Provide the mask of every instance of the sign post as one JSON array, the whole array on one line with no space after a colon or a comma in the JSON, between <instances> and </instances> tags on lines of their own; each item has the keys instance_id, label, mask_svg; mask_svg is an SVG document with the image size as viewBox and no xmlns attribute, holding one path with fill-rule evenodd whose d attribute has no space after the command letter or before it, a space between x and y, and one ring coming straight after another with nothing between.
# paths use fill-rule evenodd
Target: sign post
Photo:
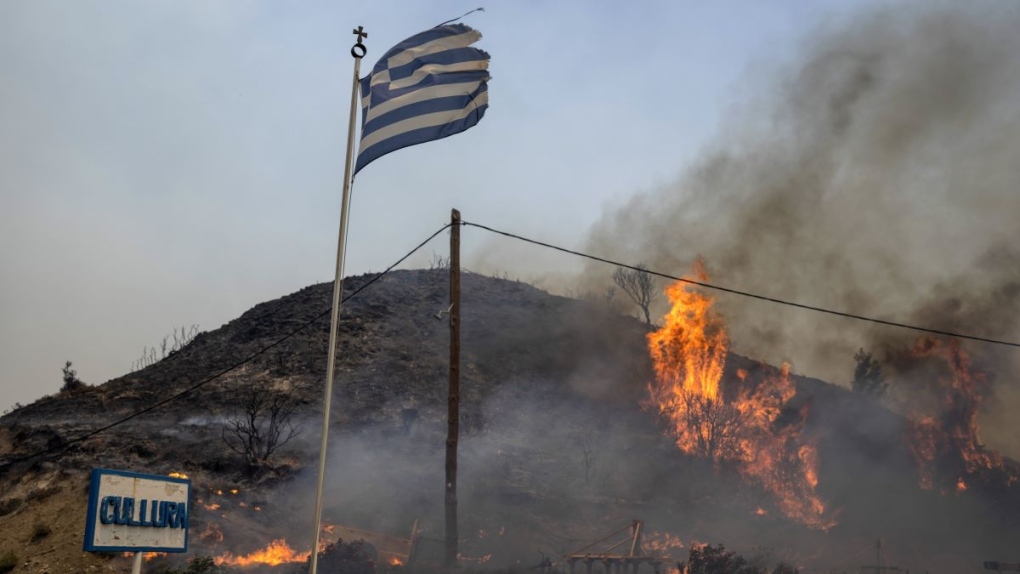
<instances>
[{"instance_id":1,"label":"sign post","mask_svg":"<svg viewBox=\"0 0 1020 574\"><path fill-rule=\"evenodd\" d=\"M132 574L139 574L144 552L182 553L187 551L188 542L190 479L104 469L92 469L83 550L90 552L135 552Z\"/></svg>"}]
</instances>

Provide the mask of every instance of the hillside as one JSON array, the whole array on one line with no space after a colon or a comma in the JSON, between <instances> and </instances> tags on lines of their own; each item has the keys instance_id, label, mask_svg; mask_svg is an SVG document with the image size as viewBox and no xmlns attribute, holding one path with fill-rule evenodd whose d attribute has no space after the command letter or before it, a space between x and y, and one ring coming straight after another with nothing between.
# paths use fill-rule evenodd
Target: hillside
<instances>
[{"instance_id":1,"label":"hillside","mask_svg":"<svg viewBox=\"0 0 1020 574\"><path fill-rule=\"evenodd\" d=\"M969 490L949 493L919 488L917 465L904 439L909 422L874 401L821 381L792 376L797 393L783 413L803 412L805 438L818 446L818 493L835 525L812 529L785 515L770 491L732 469L679 452L647 398L652 372L644 324L591 303L551 295L524 283L468 274L463 277L460 517L465 564L528 565L568 552L639 517L652 531L679 537L685 547L694 542L722 543L747 552L757 546L805 567L855 569L864 563L879 536L903 568L963 572L984 560L1008 560L1020 536L1020 493L1001 476L1007 468L975 475ZM88 469L99 466L153 473L183 472L193 479L192 555L245 555L283 537L296 550L308 549L329 317L324 316L246 364L159 408L51 456L5 468L0 478L0 551L14 549L22 559L15 572L127 571L126 558L88 556L80 551ZM448 305L446 273L436 270L393 272L345 305L341 321L325 521L405 536L417 518L430 539L441 537L446 400L448 322L435 316ZM200 334L190 345L157 364L98 386L43 398L0 419L0 457L7 460L54 446L179 393L238 363L327 311L333 285L326 282L257 306L217 330ZM253 474L220 437L249 385L280 389L296 400L302 433L278 453L273 470ZM777 369L734 354L726 358L724 381L756 381ZM32 542L35 524L46 523L53 533ZM351 293L371 277L347 279L344 292ZM291 572L291 564L262 571Z\"/></svg>"}]
</instances>

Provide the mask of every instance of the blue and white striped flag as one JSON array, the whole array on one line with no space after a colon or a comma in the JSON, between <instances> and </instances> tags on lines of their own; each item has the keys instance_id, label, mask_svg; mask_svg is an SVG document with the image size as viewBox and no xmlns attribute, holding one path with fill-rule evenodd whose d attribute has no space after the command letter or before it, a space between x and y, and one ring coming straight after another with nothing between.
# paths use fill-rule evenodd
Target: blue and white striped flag
<instances>
[{"instance_id":1,"label":"blue and white striped flag","mask_svg":"<svg viewBox=\"0 0 1020 574\"><path fill-rule=\"evenodd\" d=\"M463 24L451 24L436 27L408 38L385 53L368 76L361 79L362 123L361 141L355 169L355 174L372 161L390 152L413 145L439 139L462 132L477 124L487 108L488 97L487 89L489 54L470 45L482 38L479 32Z\"/></svg>"}]
</instances>

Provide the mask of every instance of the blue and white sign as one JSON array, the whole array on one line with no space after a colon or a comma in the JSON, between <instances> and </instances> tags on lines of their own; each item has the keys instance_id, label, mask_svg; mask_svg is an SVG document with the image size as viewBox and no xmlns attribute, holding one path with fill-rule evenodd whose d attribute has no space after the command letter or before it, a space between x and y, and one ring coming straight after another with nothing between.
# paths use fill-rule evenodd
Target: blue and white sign
<instances>
[{"instance_id":1,"label":"blue and white sign","mask_svg":"<svg viewBox=\"0 0 1020 574\"><path fill-rule=\"evenodd\" d=\"M84 543L84 551L187 552L188 538L190 479L103 469L92 469Z\"/></svg>"}]
</instances>

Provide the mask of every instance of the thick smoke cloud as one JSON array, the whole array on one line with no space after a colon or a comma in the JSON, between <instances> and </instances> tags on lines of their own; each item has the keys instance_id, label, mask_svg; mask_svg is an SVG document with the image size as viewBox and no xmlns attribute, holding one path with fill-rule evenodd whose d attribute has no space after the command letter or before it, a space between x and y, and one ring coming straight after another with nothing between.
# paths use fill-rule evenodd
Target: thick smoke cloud
<instances>
[{"instance_id":1,"label":"thick smoke cloud","mask_svg":"<svg viewBox=\"0 0 1020 574\"><path fill-rule=\"evenodd\" d=\"M743 488L736 474L713 475L708 462L682 458L651 416L631 401L622 404L581 397L585 390L561 386L551 381L516 381L497 390L478 407L478 425L464 425L459 447L458 490L460 549L468 567L504 568L511 563L529 569L547 556L560 563L564 554L578 549L639 518L645 521L647 541L662 541L666 532L679 542L657 550L683 560L692 540L724 540L741 551L756 552L749 540L766 541L783 552L767 559L793 558L799 546L785 543L792 526L784 521L748 521L753 504L768 505L758 490ZM427 410L407 426L393 421L332 437L324 521L404 537L417 519L424 538L420 550L422 560L442 561L444 517L443 505L445 413ZM310 516L314 475L306 472L294 490L305 494L296 500L298 516ZM817 544L824 535L793 525L794 531ZM288 539L303 540L303 525L296 524Z\"/></svg>"},{"instance_id":2,"label":"thick smoke cloud","mask_svg":"<svg viewBox=\"0 0 1020 574\"><path fill-rule=\"evenodd\" d=\"M676 274L685 272L697 256L705 257L713 283L840 310L987 337L1020 340L1020 224L1020 58L1020 5L1010 1L960 5L898 4L834 24L804 42L802 57L766 82L753 85L712 146L673 184L641 194L607 212L591 231L585 249ZM789 360L797 371L846 385L852 372L854 351L861 346L877 351L907 344L919 335L721 294L718 305L727 319L736 351L772 362ZM1020 352L981 344L969 346L982 366L997 374L993 400L986 401L985 434L990 444L1016 455L1015 421L1006 414L1020 404L1020 393L1012 380L1020 369ZM592 267L588 279L608 271Z\"/></svg>"}]
</instances>

